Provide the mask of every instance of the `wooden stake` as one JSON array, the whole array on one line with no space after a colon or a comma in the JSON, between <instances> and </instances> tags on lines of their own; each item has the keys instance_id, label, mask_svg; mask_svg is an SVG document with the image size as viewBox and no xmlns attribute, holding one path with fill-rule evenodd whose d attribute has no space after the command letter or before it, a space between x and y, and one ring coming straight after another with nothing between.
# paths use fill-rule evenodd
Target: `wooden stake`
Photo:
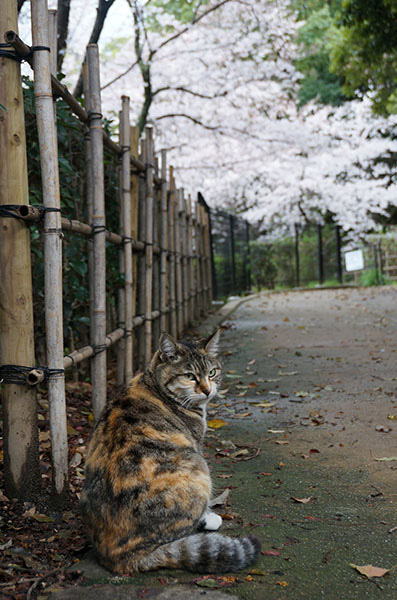
<instances>
[{"instance_id":1,"label":"wooden stake","mask_svg":"<svg viewBox=\"0 0 397 600\"><path fill-rule=\"evenodd\" d=\"M175 242L175 183L173 175L173 167L170 165L169 172L169 178L170 184L168 209L169 221L168 219L169 225L168 231L169 235L169 292L170 317L170 333L175 339L177 336L177 319L176 296L176 257L175 253L176 249Z\"/></svg>"},{"instance_id":2,"label":"wooden stake","mask_svg":"<svg viewBox=\"0 0 397 600\"><path fill-rule=\"evenodd\" d=\"M49 52L45 50L34 51L34 88L37 124L39 137L44 208L52 210L45 213L43 234L44 239L45 295L45 318L46 326L47 366L51 369L62 371L57 374L50 375L48 386L48 396L50 411L50 423L54 489L60 501L67 492L68 474L68 452L66 422L65 386L63 367L62 247L61 217L60 212L60 199L57 144L57 137L54 119L51 85L50 58ZM32 40L34 46L48 46L48 12L46 0L31 0L32 24Z\"/></svg>"},{"instance_id":3,"label":"wooden stake","mask_svg":"<svg viewBox=\"0 0 397 600\"><path fill-rule=\"evenodd\" d=\"M30 230L19 218L0 218L0 365L9 364L33 366L35 358L34 345L30 242ZM22 500L31 500L41 489L36 406L36 391L29 386L4 383L2 391L4 448L4 472L5 492L9 498L17 497ZM23 98L19 63L11 59L0 57L0 152L1 156L0 177L0 204L26 204L28 200L27 164ZM17 5L15 0L3 0L0 12L0 37L2 41L5 30L17 29Z\"/></svg>"},{"instance_id":4,"label":"wooden stake","mask_svg":"<svg viewBox=\"0 0 397 600\"><path fill-rule=\"evenodd\" d=\"M149 363L152 355L152 322L151 317L152 307L153 273L153 178L154 166L153 143L153 130L149 127L145 128L146 137L145 141L146 147L146 239L145 259L146 285L145 310L145 322L144 326L145 338L145 366Z\"/></svg>"},{"instance_id":5,"label":"wooden stake","mask_svg":"<svg viewBox=\"0 0 397 600\"><path fill-rule=\"evenodd\" d=\"M207 311L211 308L212 300L212 283L211 260L210 235L209 222L209 215L205 207L202 207L203 229L204 262L205 282L205 310Z\"/></svg>"},{"instance_id":6,"label":"wooden stake","mask_svg":"<svg viewBox=\"0 0 397 600\"><path fill-rule=\"evenodd\" d=\"M161 312L160 323L160 330L163 332L168 330L167 323L167 316L165 313L169 296L167 286L168 282L167 257L167 252L169 248L168 241L168 214L167 181L167 160L166 151L162 149L161 156L161 182L160 225L160 245L161 249L160 262L160 308Z\"/></svg>"},{"instance_id":7,"label":"wooden stake","mask_svg":"<svg viewBox=\"0 0 397 600\"><path fill-rule=\"evenodd\" d=\"M105 229L104 181L103 142L98 49L96 44L89 44L87 48L87 59L91 113L90 124L90 139L93 194L93 213L92 218L93 234L93 270L94 276L93 321L91 325L91 342L97 352L92 361L92 395L94 419L98 420L106 404L106 348L105 344L106 334L106 262Z\"/></svg>"},{"instance_id":8,"label":"wooden stake","mask_svg":"<svg viewBox=\"0 0 397 600\"><path fill-rule=\"evenodd\" d=\"M128 384L133 374L132 313L132 287L133 283L132 278L132 258L131 235L131 193L130 160L131 151L130 144L130 134L129 97L123 95L122 102L120 141L123 150L122 161L122 205L123 219L124 253L125 283L124 289L125 319L124 317L126 334L125 343L125 370L124 383Z\"/></svg>"}]
</instances>

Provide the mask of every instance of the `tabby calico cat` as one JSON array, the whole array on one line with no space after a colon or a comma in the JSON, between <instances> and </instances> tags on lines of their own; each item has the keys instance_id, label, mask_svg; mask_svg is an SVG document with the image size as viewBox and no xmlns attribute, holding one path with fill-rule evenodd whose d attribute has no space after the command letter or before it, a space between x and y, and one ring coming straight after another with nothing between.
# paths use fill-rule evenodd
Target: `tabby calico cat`
<instances>
[{"instance_id":1,"label":"tabby calico cat","mask_svg":"<svg viewBox=\"0 0 397 600\"><path fill-rule=\"evenodd\" d=\"M100 562L111 571L122 574L144 571L165 567L183 568L196 572L224 572L240 570L254 562L260 549L260 542L254 537L230 538L214 533L197 533L201 530L213 531L219 529L223 519L208 509L211 493L211 482L208 467L202 453L202 443L206 425L206 405L216 394L220 378L220 365L216 357L219 339L219 330L208 339L190 343L177 343L169 334L162 334L159 347L146 371L133 378L128 389L105 410L95 430L88 449L85 484L81 499L83 517Z\"/></svg>"}]
</instances>

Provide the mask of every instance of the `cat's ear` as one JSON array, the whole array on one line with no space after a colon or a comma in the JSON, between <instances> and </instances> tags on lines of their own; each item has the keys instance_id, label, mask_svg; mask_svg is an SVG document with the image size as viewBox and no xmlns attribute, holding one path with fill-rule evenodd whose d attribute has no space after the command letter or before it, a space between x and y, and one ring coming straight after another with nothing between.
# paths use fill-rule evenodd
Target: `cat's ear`
<instances>
[{"instance_id":1,"label":"cat's ear","mask_svg":"<svg viewBox=\"0 0 397 600\"><path fill-rule=\"evenodd\" d=\"M174 360L178 357L179 353L179 349L177 343L171 335L167 333L163 332L160 337L159 344L160 357L162 361L170 361Z\"/></svg>"},{"instance_id":2,"label":"cat's ear","mask_svg":"<svg viewBox=\"0 0 397 600\"><path fill-rule=\"evenodd\" d=\"M217 356L219 348L220 329L218 328L209 338L205 340L204 345L204 349L207 354L211 356Z\"/></svg>"}]
</instances>

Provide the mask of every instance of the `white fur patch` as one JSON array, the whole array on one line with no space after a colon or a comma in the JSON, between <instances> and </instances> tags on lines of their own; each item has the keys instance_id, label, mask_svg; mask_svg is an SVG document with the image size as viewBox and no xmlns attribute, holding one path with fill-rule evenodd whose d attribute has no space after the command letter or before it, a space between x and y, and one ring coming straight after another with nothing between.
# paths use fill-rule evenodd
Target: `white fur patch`
<instances>
[{"instance_id":1,"label":"white fur patch","mask_svg":"<svg viewBox=\"0 0 397 600\"><path fill-rule=\"evenodd\" d=\"M222 523L222 517L219 515L213 512L207 511L209 512L204 513L203 518L204 529L208 531L215 531L219 529L221 527Z\"/></svg>"}]
</instances>

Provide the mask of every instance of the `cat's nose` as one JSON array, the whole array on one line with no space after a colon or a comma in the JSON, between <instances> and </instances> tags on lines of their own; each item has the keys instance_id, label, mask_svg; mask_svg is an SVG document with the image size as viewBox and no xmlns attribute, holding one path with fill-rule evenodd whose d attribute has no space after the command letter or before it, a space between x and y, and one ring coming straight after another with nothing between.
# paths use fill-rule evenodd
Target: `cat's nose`
<instances>
[{"instance_id":1,"label":"cat's nose","mask_svg":"<svg viewBox=\"0 0 397 600\"><path fill-rule=\"evenodd\" d=\"M205 386L206 387L202 386L200 387L202 388L200 388L203 393L208 397L210 394L210 390L211 392L210 388Z\"/></svg>"}]
</instances>

